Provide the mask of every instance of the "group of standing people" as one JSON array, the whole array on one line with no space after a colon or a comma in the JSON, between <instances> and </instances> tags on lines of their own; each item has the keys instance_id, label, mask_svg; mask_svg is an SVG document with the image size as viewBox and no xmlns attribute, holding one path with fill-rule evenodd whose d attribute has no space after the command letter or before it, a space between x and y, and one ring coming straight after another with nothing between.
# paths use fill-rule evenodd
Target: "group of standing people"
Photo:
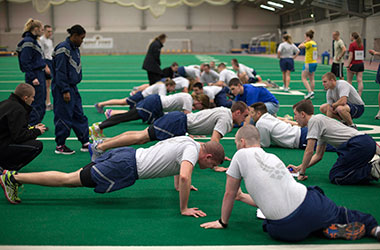
<instances>
[{"instance_id":1,"label":"group of standing people","mask_svg":"<svg viewBox=\"0 0 380 250\"><path fill-rule=\"evenodd\" d=\"M25 24L22 40L18 43L17 48L20 70L25 73L25 82L17 86L14 93L6 100L0 103L0 109L5 111L0 114L0 125L2 129L0 133L2 152L8 152L8 157L3 157L0 163L1 168L18 170L35 158L42 150L42 143L35 139L49 129L42 123L46 110L54 109L55 140L57 145L55 150L56 154L72 154L76 152L66 146L65 142L73 129L82 145L81 151L88 152L89 135L87 117L83 114L82 102L77 86L82 80L82 69L79 48L86 34L85 29L79 25L75 25L68 29L68 37L54 48L52 38L52 26L44 25L38 20L30 19ZM53 105L50 100L50 82L53 96ZM21 154L25 157L14 157ZM9 105L13 106L10 110ZM11 155L14 159L10 160Z\"/></svg>"}]
</instances>

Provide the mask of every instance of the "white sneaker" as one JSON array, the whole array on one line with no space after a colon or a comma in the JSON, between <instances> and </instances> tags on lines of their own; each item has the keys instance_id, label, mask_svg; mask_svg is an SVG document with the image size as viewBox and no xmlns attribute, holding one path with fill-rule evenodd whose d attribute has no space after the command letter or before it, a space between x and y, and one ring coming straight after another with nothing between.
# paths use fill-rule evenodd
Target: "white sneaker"
<instances>
[{"instance_id":1,"label":"white sneaker","mask_svg":"<svg viewBox=\"0 0 380 250\"><path fill-rule=\"evenodd\" d=\"M377 180L380 179L380 158L378 159L377 159L371 162L372 167L371 170L371 176Z\"/></svg>"},{"instance_id":2,"label":"white sneaker","mask_svg":"<svg viewBox=\"0 0 380 250\"><path fill-rule=\"evenodd\" d=\"M99 149L97 149L97 146L102 143L103 143L103 140L98 140L96 141L95 141L91 144L89 144L89 147L88 147L91 158L92 163L93 162L105 152Z\"/></svg>"},{"instance_id":3,"label":"white sneaker","mask_svg":"<svg viewBox=\"0 0 380 250\"><path fill-rule=\"evenodd\" d=\"M313 99L314 97L314 92L311 92L307 94L304 98L305 99Z\"/></svg>"},{"instance_id":4,"label":"white sneaker","mask_svg":"<svg viewBox=\"0 0 380 250\"><path fill-rule=\"evenodd\" d=\"M379 120L380 118L380 109L375 117L376 120Z\"/></svg>"}]
</instances>

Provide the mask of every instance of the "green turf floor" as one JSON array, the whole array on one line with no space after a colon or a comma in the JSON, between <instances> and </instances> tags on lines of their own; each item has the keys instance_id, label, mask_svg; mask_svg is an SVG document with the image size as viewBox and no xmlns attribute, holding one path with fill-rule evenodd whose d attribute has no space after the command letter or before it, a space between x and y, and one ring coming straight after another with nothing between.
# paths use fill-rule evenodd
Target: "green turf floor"
<instances>
[{"instance_id":1,"label":"green turf floor","mask_svg":"<svg viewBox=\"0 0 380 250\"><path fill-rule=\"evenodd\" d=\"M207 217L197 219L180 215L178 194L173 187L173 178L167 178L137 181L132 187L108 194L97 194L86 188L54 188L26 185L21 196L23 202L18 205L11 205L0 195L1 226L0 231L0 245L145 245L234 245L287 244L282 242L275 241L262 231L260 220L255 217L256 209L236 201L230 221L229 228L225 230L203 230L199 225L204 222L219 219L225 184L225 174L196 168L193 175L193 185L199 188L199 192L191 192L189 207L198 207L207 213ZM79 87L83 100L84 110L90 123L103 120L104 116L96 112L92 105L96 102L113 98L122 98L128 95L129 89L146 81L146 72L141 69L143 55L129 55L127 56L82 56L83 80ZM336 158L336 154L327 152L322 161L308 171L309 179L303 183L309 185L318 185L323 188L328 196L340 205L370 213L380 219L379 183L365 186L338 186L330 184L328 180L328 172ZM67 140L67 145L78 152L72 156L54 155L55 142L47 138L54 138L53 112L46 112L44 123L51 129L43 135L44 150L35 160L21 171L26 172L53 170L69 172L79 169L90 161L88 153L79 152L81 144L75 140ZM237 57L240 62L253 67L265 79L269 78L281 84L281 74L277 59L260 57L219 55L161 55L162 66L168 66L175 60L181 65L198 64L204 60L230 63L230 59ZM1 57L0 62L0 100L6 99L18 83L23 82L23 74L19 71L17 57ZM377 100L378 86L374 81L376 74L372 71L365 71L364 76L364 87L363 98L367 106L364 114L356 123L377 126L380 122L373 119L377 112ZM300 164L304 151L293 149L284 149L272 147L264 150L275 154L286 163ZM278 115L292 114L291 105L302 99L303 95L284 95L276 91L275 96L279 99L281 106ZM322 87L321 76L331 68L319 64L316 74L316 95L313 103L318 106L325 102L325 93ZM125 130L142 130L147 126L138 121L122 124L106 130L106 136L113 136ZM296 62L296 71L292 73L291 90L305 91L301 81L302 62ZM348 243L340 240L329 241L319 236L311 236L301 244L325 244ZM232 157L236 150L233 140L223 139L222 143L228 156ZM367 238L354 243L375 243L374 239ZM225 137L234 137L235 129ZM371 134L378 141L380 134Z\"/></svg>"}]
</instances>

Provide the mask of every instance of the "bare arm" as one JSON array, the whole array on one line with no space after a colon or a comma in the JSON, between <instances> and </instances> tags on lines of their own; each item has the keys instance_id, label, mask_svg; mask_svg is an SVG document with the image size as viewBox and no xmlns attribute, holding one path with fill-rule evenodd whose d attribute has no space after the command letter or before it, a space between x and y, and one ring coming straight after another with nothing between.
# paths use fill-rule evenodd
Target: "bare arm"
<instances>
[{"instance_id":1,"label":"bare arm","mask_svg":"<svg viewBox=\"0 0 380 250\"><path fill-rule=\"evenodd\" d=\"M243 193L241 189L240 187L237 193L235 199L239 201L241 201L251 206L256 207L258 206L256 204L250 195L246 193Z\"/></svg>"},{"instance_id":2,"label":"bare arm","mask_svg":"<svg viewBox=\"0 0 380 250\"><path fill-rule=\"evenodd\" d=\"M353 58L353 53L351 52L349 52L348 64L347 67L349 67Z\"/></svg>"},{"instance_id":3,"label":"bare arm","mask_svg":"<svg viewBox=\"0 0 380 250\"><path fill-rule=\"evenodd\" d=\"M240 179L236 179L228 175L227 176L226 188L223 200L222 208L222 212L221 219L224 224L228 224L229 219L232 211L236 195L240 187L241 180ZM215 221L201 224L201 228L202 227L206 229L213 228L222 228L224 227L220 224L219 220Z\"/></svg>"},{"instance_id":4,"label":"bare arm","mask_svg":"<svg viewBox=\"0 0 380 250\"><path fill-rule=\"evenodd\" d=\"M347 98L346 96L342 96L340 99L331 105L333 109L335 109L339 106L343 106L347 104Z\"/></svg>"},{"instance_id":5,"label":"bare arm","mask_svg":"<svg viewBox=\"0 0 380 250\"><path fill-rule=\"evenodd\" d=\"M187 216L193 216L197 218L206 216L206 214L202 211L197 208L188 208L188 202L190 193L191 181L191 177L193 169L194 166L188 161L182 161L181 166L179 177L179 182L178 186L179 188L180 208L181 214Z\"/></svg>"},{"instance_id":6,"label":"bare arm","mask_svg":"<svg viewBox=\"0 0 380 250\"><path fill-rule=\"evenodd\" d=\"M211 137L211 141L220 142L220 139L223 137L218 131L214 130Z\"/></svg>"},{"instance_id":7,"label":"bare arm","mask_svg":"<svg viewBox=\"0 0 380 250\"><path fill-rule=\"evenodd\" d=\"M345 46L342 46L342 51L341 55L339 55L337 56L337 60L340 60L344 55L346 51L347 50Z\"/></svg>"}]
</instances>

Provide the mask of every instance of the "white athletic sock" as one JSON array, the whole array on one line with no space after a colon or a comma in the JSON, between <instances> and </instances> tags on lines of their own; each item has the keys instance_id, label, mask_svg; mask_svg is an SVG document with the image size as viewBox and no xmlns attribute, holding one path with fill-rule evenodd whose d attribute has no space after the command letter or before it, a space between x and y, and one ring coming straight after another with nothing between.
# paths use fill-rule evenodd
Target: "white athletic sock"
<instances>
[{"instance_id":1,"label":"white athletic sock","mask_svg":"<svg viewBox=\"0 0 380 250\"><path fill-rule=\"evenodd\" d=\"M380 157L380 146L377 142L376 144L376 155L379 155Z\"/></svg>"}]
</instances>

